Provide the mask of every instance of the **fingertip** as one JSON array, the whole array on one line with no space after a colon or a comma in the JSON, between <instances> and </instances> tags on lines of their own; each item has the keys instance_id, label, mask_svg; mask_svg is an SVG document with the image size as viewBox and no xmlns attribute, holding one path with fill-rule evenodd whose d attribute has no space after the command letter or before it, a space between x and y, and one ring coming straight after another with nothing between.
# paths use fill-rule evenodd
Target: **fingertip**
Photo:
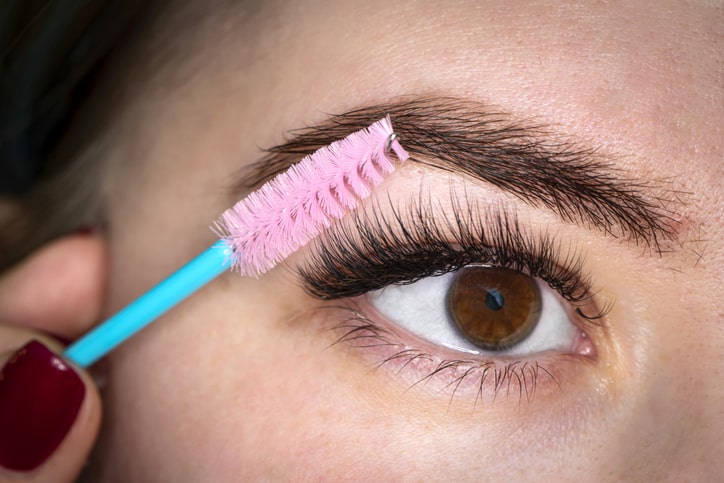
<instances>
[{"instance_id":1,"label":"fingertip","mask_svg":"<svg viewBox=\"0 0 724 483\"><path fill-rule=\"evenodd\" d=\"M67 236L52 242L40 249L19 265L13 269L0 280L0 319L3 323L40 330L72 339L86 331L99 319L105 294L106 269L106 250L104 237L94 233L80 233Z\"/></svg>"}]
</instances>

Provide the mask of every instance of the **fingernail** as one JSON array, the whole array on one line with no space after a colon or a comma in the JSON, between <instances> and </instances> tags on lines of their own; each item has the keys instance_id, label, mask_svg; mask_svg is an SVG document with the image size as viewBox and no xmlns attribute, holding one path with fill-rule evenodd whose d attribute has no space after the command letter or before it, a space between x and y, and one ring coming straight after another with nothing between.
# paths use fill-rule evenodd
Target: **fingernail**
<instances>
[{"instance_id":1,"label":"fingernail","mask_svg":"<svg viewBox=\"0 0 724 483\"><path fill-rule=\"evenodd\" d=\"M0 466L17 471L29 471L41 465L58 447L72 426L81 407L85 394L85 387L81 379L69 365L39 342L31 341L11 357L0 373Z\"/></svg>"}]
</instances>

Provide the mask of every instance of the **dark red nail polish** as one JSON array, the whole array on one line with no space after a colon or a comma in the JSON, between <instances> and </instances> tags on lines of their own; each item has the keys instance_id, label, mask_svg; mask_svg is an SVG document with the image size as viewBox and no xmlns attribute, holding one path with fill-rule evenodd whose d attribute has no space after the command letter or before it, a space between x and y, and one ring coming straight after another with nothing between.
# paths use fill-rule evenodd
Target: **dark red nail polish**
<instances>
[{"instance_id":1,"label":"dark red nail polish","mask_svg":"<svg viewBox=\"0 0 724 483\"><path fill-rule=\"evenodd\" d=\"M33 340L12 356L0 373L0 466L13 470L22 471L32 470L44 462L60 444L72 426L81 407L85 394L85 386L80 378L69 365L39 342Z\"/></svg>"}]
</instances>

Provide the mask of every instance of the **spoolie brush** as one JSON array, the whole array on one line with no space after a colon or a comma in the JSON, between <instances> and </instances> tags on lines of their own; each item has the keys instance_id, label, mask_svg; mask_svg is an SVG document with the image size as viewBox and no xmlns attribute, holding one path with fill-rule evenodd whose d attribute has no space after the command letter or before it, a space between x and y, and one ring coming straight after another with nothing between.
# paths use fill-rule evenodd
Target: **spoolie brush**
<instances>
[{"instance_id":1,"label":"spoolie brush","mask_svg":"<svg viewBox=\"0 0 724 483\"><path fill-rule=\"evenodd\" d=\"M221 239L183 267L67 348L65 356L82 367L87 367L229 268L237 269L242 275L258 276L271 269L316 236L334 220L346 215L395 169L392 153L401 161L408 159L408 154L399 143L388 116L368 127L320 149L266 183L222 214L213 227Z\"/></svg>"}]
</instances>

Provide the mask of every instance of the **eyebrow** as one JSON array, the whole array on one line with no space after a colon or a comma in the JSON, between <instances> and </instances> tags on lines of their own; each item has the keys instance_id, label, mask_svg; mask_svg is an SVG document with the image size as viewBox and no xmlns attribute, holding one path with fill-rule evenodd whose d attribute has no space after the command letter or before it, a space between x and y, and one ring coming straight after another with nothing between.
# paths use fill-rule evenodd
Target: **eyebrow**
<instances>
[{"instance_id":1,"label":"eyebrow","mask_svg":"<svg viewBox=\"0 0 724 483\"><path fill-rule=\"evenodd\" d=\"M661 240L675 239L676 225L670 202L653 180L636 179L628 176L615 166L610 157L604 156L595 148L563 138L545 126L516 121L513 116L477 102L451 97L418 97L363 107L330 117L319 125L291 131L290 141L265 150L266 154L239 174L234 186L234 192L249 192L312 152L369 125L387 115L391 116L393 127L414 162L459 174L490 184L514 195L528 205L550 209L564 221L602 232L611 237L624 239L636 245L643 244L661 253Z\"/></svg>"}]
</instances>

